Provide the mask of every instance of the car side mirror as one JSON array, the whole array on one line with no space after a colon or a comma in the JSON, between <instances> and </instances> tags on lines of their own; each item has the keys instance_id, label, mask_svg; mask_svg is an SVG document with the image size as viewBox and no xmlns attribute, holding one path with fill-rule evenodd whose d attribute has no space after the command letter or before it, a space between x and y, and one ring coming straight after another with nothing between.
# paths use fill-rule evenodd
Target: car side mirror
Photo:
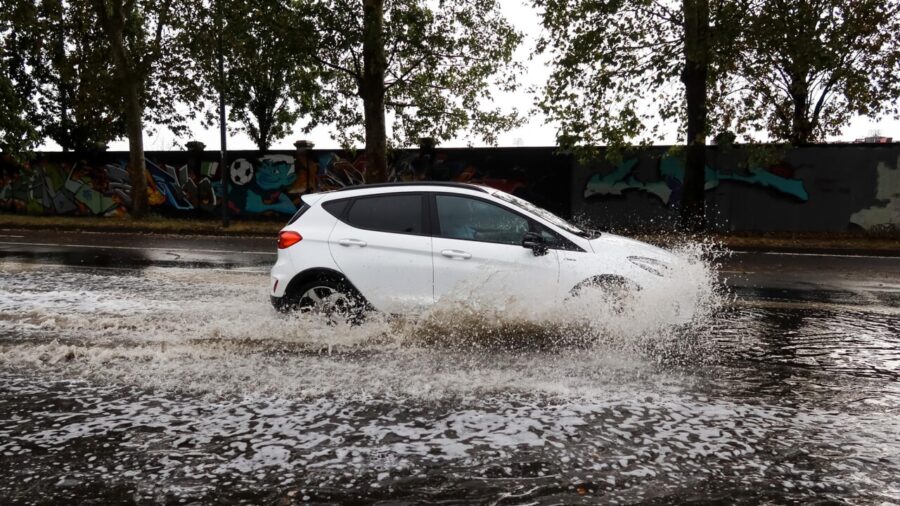
<instances>
[{"instance_id":1,"label":"car side mirror","mask_svg":"<svg viewBox=\"0 0 900 506\"><path fill-rule=\"evenodd\" d=\"M523 247L531 249L535 256L542 256L547 254L549 249L540 234L533 232L526 232L523 237L522 242Z\"/></svg>"}]
</instances>

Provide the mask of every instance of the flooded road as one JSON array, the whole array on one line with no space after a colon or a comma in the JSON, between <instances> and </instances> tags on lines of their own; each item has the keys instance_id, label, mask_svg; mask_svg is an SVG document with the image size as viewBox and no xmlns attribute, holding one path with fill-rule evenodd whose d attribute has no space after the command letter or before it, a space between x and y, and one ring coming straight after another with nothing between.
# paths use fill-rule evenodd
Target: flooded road
<instances>
[{"instance_id":1,"label":"flooded road","mask_svg":"<svg viewBox=\"0 0 900 506\"><path fill-rule=\"evenodd\" d=\"M330 326L316 319L278 316L268 304L265 262L103 265L51 251L39 257L9 253L0 261L0 504L99 502L179 503L463 503L502 504L732 502L738 503L827 501L856 504L900 504L900 259L881 259L874 270L866 260L752 256L720 262L717 290L707 317L685 329L651 329L638 323L655 309L637 305L618 321L603 319L569 325L575 314L548 321L444 308L414 320L375 317L359 327Z\"/></svg>"}]
</instances>

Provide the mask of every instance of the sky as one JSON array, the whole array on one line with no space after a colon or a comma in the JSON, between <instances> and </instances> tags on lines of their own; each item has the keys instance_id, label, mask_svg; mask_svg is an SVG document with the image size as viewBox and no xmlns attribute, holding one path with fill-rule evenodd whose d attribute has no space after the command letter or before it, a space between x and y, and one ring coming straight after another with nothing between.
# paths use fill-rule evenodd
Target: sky
<instances>
[{"instance_id":1,"label":"sky","mask_svg":"<svg viewBox=\"0 0 900 506\"><path fill-rule=\"evenodd\" d=\"M534 108L535 96L534 90L540 88L550 75L546 57L536 53L535 46L541 31L540 19L535 9L521 0L499 0L508 19L526 36L514 57L527 66L521 78L519 90L514 93L497 92L494 96L495 104L507 109L515 109L530 116L526 124L498 136L498 146L555 146L557 126L549 122ZM180 150L185 142L195 139L203 142L209 150L219 150L219 131L217 126L206 128L198 121L189 124L193 139L178 138L163 127L151 134L145 134L144 146L147 151ZM900 140L900 120L888 118L875 121L865 117L857 117L850 121L840 134L827 138L828 142L851 142L855 139L877 134ZM300 139L312 141L318 149L337 149L341 147L333 137L331 127L321 125L305 135L302 131L303 119L295 128L296 133L274 143L272 149L293 149L293 143ZM256 146L248 136L231 128L227 140L229 150L255 150ZM441 143L441 147L485 146L477 139L469 139L462 137ZM663 129L667 133L656 142L661 145L670 145L678 142L676 128ZM127 138L110 143L109 150L114 151L128 151ZM59 146L50 141L42 146L41 150L59 150Z\"/></svg>"}]
</instances>

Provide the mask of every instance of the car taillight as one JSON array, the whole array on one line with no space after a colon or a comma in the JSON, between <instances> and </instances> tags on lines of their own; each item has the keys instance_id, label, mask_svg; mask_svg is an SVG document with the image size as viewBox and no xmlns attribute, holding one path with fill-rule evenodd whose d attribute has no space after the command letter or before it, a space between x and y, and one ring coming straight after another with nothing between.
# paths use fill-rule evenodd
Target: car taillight
<instances>
[{"instance_id":1,"label":"car taillight","mask_svg":"<svg viewBox=\"0 0 900 506\"><path fill-rule=\"evenodd\" d=\"M291 231L284 231L279 233L278 246L279 249L284 249L289 247L301 241L302 237L299 233Z\"/></svg>"}]
</instances>

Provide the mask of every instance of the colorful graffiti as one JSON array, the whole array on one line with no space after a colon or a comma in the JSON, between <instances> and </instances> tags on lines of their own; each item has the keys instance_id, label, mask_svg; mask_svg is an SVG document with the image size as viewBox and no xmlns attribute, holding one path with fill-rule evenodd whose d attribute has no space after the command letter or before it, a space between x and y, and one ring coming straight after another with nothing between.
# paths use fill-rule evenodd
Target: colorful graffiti
<instances>
[{"instance_id":1,"label":"colorful graffiti","mask_svg":"<svg viewBox=\"0 0 900 506\"><path fill-rule=\"evenodd\" d=\"M605 195L622 195L627 191L642 191L655 196L668 206L672 206L680 202L685 170L682 161L675 157L667 156L660 159L659 164L660 179L646 182L636 179L633 173L638 164L638 159L630 159L622 162L609 174L595 174L588 181L584 189L584 198ZM794 169L786 163L781 163L768 168L753 167L745 174L726 172L708 167L705 168L705 189L709 190L718 187L721 181L733 181L763 188L769 188L802 201L808 201L809 195L802 180L793 178Z\"/></svg>"},{"instance_id":2,"label":"colorful graffiti","mask_svg":"<svg viewBox=\"0 0 900 506\"><path fill-rule=\"evenodd\" d=\"M110 216L126 214L129 208L131 186L127 169L127 155L112 155L99 164L72 157L58 156L56 163L40 157L33 163L13 166L7 159L0 170L0 211L34 214ZM365 183L366 165L364 154L345 154L324 150L296 157L292 154L273 154L235 157L225 172L230 181L229 208L234 216L280 216L293 214L301 203L300 198L303 194ZM219 163L214 161L186 160L190 156L182 155L184 163L169 164L148 153L146 176L151 211L165 215L190 213L211 215L218 214L222 196ZM390 181L442 180L485 184L514 193L527 191L524 170L483 171L473 162L441 152L424 155L416 151L396 153L390 168ZM169 154L167 159L180 158Z\"/></svg>"},{"instance_id":3,"label":"colorful graffiti","mask_svg":"<svg viewBox=\"0 0 900 506\"><path fill-rule=\"evenodd\" d=\"M757 146L710 147L705 176L707 222L712 229L724 231L784 232L802 231L817 232L859 230L900 230L900 143L889 145L870 146L827 144L795 148L761 149ZM670 148L660 146L635 151L620 164L575 163L573 167L571 213L592 226L613 230L664 230L677 226L685 172L683 159L673 156ZM768 164L748 165L746 160L758 159L760 154L779 157L779 162Z\"/></svg>"},{"instance_id":4,"label":"colorful graffiti","mask_svg":"<svg viewBox=\"0 0 900 506\"><path fill-rule=\"evenodd\" d=\"M438 149L431 152L394 150L389 168L391 181L435 180L478 183L507 191L563 215L575 215L599 227L612 229L665 227L677 218L685 168L678 158L665 156L665 148L645 150L635 157L598 173L593 164L584 164L551 148ZM763 167L740 168L734 164L741 153L711 159L720 160L706 168L706 188L715 196L710 207L715 226L730 230L830 230L900 228L900 145L876 147L830 146L799 148L785 155L789 161ZM221 170L214 152L147 152L146 180L151 213L161 216L219 216L222 200L222 172L229 178L229 208L233 217L282 219L296 211L304 194L360 184L367 178L364 153L318 150L299 154L293 150L266 154L230 153L227 169ZM52 215L115 216L127 214L131 204L131 182L126 168L128 153L118 152L84 156L62 153L42 153L24 166L0 155L0 212ZM613 198L637 193L650 198Z\"/></svg>"},{"instance_id":5,"label":"colorful graffiti","mask_svg":"<svg viewBox=\"0 0 900 506\"><path fill-rule=\"evenodd\" d=\"M271 155L253 159L240 158L230 165L229 175L234 188L230 195L229 206L234 214L290 214L296 211L298 203L297 198L305 190L293 186L298 178L295 172L293 157L285 155Z\"/></svg>"},{"instance_id":6,"label":"colorful graffiti","mask_svg":"<svg viewBox=\"0 0 900 506\"><path fill-rule=\"evenodd\" d=\"M882 227L886 224L900 224L900 156L898 156L895 168L891 168L887 163L880 162L877 167L878 176L876 194L875 198L879 201L879 205L869 207L856 212L851 215L851 223L868 230Z\"/></svg>"},{"instance_id":7,"label":"colorful graffiti","mask_svg":"<svg viewBox=\"0 0 900 506\"><path fill-rule=\"evenodd\" d=\"M17 171L5 169L0 176L0 209L33 214L77 214L108 215L115 214L130 202L128 195L129 187L127 173L113 167L109 170L93 167L84 163L53 165L44 163L24 167Z\"/></svg>"},{"instance_id":8,"label":"colorful graffiti","mask_svg":"<svg viewBox=\"0 0 900 506\"><path fill-rule=\"evenodd\" d=\"M131 202L130 193L131 185L125 163L92 164L84 160L71 162L51 163L46 160L40 160L36 163L17 167L16 170L5 169L0 177L0 210L37 214L113 216L126 214ZM209 175L216 171L216 162L203 164L204 175L191 177L186 165L178 169L148 159L146 174L149 204L154 208L169 208L178 210L215 209L217 194Z\"/></svg>"}]
</instances>

